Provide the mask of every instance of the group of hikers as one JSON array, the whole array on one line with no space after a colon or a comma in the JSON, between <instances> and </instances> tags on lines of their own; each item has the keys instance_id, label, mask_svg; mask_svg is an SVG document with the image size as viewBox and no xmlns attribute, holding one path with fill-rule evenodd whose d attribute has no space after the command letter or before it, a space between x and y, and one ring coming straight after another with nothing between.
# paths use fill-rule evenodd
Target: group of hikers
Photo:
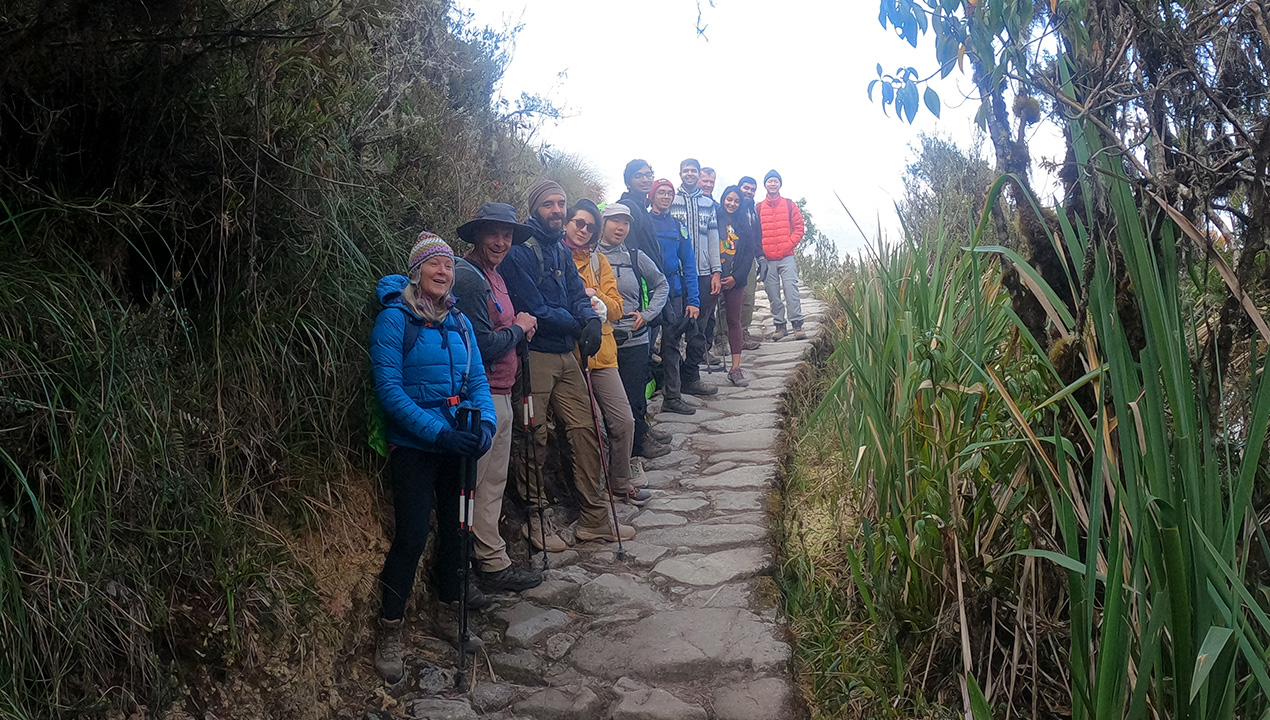
<instances>
[{"instance_id":1,"label":"group of hikers","mask_svg":"<svg viewBox=\"0 0 1270 720\"><path fill-rule=\"evenodd\" d=\"M508 476L528 511L528 541L541 552L560 552L568 547L551 521L543 478L548 438L547 415L567 438L580 514L574 534L577 540L628 541L635 528L618 522L614 500L642 507L653 495L642 486L642 460L670 453L671 434L654 426L646 411L653 388L663 394L662 411L692 416L696 410L681 395L710 396L718 391L700 372L723 364L710 349L726 345L730 359L727 382L746 387L741 350L758 348L761 339L750 333L755 287L761 276L770 300L775 339L804 336L794 252L805 228L798 205L780 195L782 177L773 169L762 179L766 197L757 201L758 182L745 176L714 200L715 171L690 158L679 163L679 185L655 177L650 163L637 158L624 168L625 194L602 207L585 198L571 203L560 183L541 179L529 189L524 223L510 204L486 203L456 233L472 250L459 258L444 239L426 230L418 236L407 257L405 272L381 278L376 292L382 306L369 341L375 388L385 419L396 530L381 573L382 598L375 654L376 670L390 683L404 676L402 621L436 508L438 520L434 584L440 601L477 609L489 602L481 590L521 592L542 583L541 570L512 563L499 527ZM462 652L475 652L481 644L465 625L457 637Z\"/></svg>"}]
</instances>

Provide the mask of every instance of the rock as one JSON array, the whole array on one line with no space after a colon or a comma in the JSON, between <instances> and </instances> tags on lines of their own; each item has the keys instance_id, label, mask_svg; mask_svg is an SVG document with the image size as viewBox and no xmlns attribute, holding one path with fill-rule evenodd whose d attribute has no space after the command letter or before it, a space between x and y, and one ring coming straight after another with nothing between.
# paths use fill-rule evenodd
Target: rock
<instances>
[{"instance_id":1,"label":"rock","mask_svg":"<svg viewBox=\"0 0 1270 720\"><path fill-rule=\"evenodd\" d=\"M407 707L411 717L421 720L478 720L478 716L467 700L460 699L428 698L411 702Z\"/></svg>"},{"instance_id":2,"label":"rock","mask_svg":"<svg viewBox=\"0 0 1270 720\"><path fill-rule=\"evenodd\" d=\"M580 685L566 685L568 686L545 688L513 706L516 713L543 720L593 720L599 716L602 702L593 691Z\"/></svg>"},{"instance_id":3,"label":"rock","mask_svg":"<svg viewBox=\"0 0 1270 720\"><path fill-rule=\"evenodd\" d=\"M707 506L709 502L703 498L699 497L684 497L660 497L654 498L649 502L648 507L656 510L678 512L693 512Z\"/></svg>"},{"instance_id":4,"label":"rock","mask_svg":"<svg viewBox=\"0 0 1270 720\"><path fill-rule=\"evenodd\" d=\"M613 711L612 720L707 720L707 713L698 705L686 703L665 690L657 689L650 689L625 694Z\"/></svg>"},{"instance_id":5,"label":"rock","mask_svg":"<svg viewBox=\"0 0 1270 720\"><path fill-rule=\"evenodd\" d=\"M784 377L766 377L764 378L752 379L747 389L759 391L762 390L780 390L783 392L789 383L788 379Z\"/></svg>"},{"instance_id":6,"label":"rock","mask_svg":"<svg viewBox=\"0 0 1270 720\"><path fill-rule=\"evenodd\" d=\"M670 513L646 511L635 517L631 524L637 528L646 528L672 526L678 526L687 524L687 519L679 515Z\"/></svg>"},{"instance_id":7,"label":"rock","mask_svg":"<svg viewBox=\"0 0 1270 720\"><path fill-rule=\"evenodd\" d=\"M553 635L547 640L546 647L546 651L548 658L554 661L560 660L568 651L576 641L576 636L569 633L561 633Z\"/></svg>"},{"instance_id":8,"label":"rock","mask_svg":"<svg viewBox=\"0 0 1270 720\"><path fill-rule=\"evenodd\" d=\"M575 667L613 679L626 675L650 679L672 679L679 682L705 677L715 677L730 671L776 672L787 667L790 657L790 647L775 638L772 627L747 610L706 608L657 613L632 625L611 627L584 637L571 651L570 660Z\"/></svg>"},{"instance_id":9,"label":"rock","mask_svg":"<svg viewBox=\"0 0 1270 720\"><path fill-rule=\"evenodd\" d=\"M577 584L584 584L590 580L590 576L585 569L575 565L569 565L571 566L547 570L544 574L544 581L561 580Z\"/></svg>"},{"instance_id":10,"label":"rock","mask_svg":"<svg viewBox=\"0 0 1270 720\"><path fill-rule=\"evenodd\" d=\"M681 583L697 586L712 586L750 577L770 569L771 565L770 555L763 549L756 546L723 551L707 555L692 555L669 558L658 563L652 571Z\"/></svg>"},{"instance_id":11,"label":"rock","mask_svg":"<svg viewBox=\"0 0 1270 720\"><path fill-rule=\"evenodd\" d=\"M579 552L572 550L566 550L558 553L547 553L548 561L548 568L561 568L567 566L573 565L579 561L580 557ZM541 552L535 549L535 555Z\"/></svg>"},{"instance_id":12,"label":"rock","mask_svg":"<svg viewBox=\"0 0 1270 720\"><path fill-rule=\"evenodd\" d=\"M686 416L673 413L659 412L655 415L656 424L660 426L666 423L677 422L688 420L695 423L716 419L723 417L724 413L714 409L703 407L697 404L695 413L690 416ZM685 395L685 400L689 397Z\"/></svg>"},{"instance_id":13,"label":"rock","mask_svg":"<svg viewBox=\"0 0 1270 720\"><path fill-rule=\"evenodd\" d=\"M715 692L714 708L716 720L783 720L795 717L792 700L792 693L787 681L774 678L766 678L722 688Z\"/></svg>"},{"instance_id":14,"label":"rock","mask_svg":"<svg viewBox=\"0 0 1270 720\"><path fill-rule=\"evenodd\" d=\"M619 696L648 689L646 685L632 678L626 677L621 677L613 684L612 688Z\"/></svg>"},{"instance_id":15,"label":"rock","mask_svg":"<svg viewBox=\"0 0 1270 720\"><path fill-rule=\"evenodd\" d=\"M728 398L713 402L712 406L723 414L734 415L739 415L755 413L771 413L779 411L779 401L775 398L750 398Z\"/></svg>"},{"instance_id":16,"label":"rock","mask_svg":"<svg viewBox=\"0 0 1270 720\"><path fill-rule=\"evenodd\" d=\"M694 448L706 453L725 451L745 451L759 449L767 449L772 448L776 440L776 431L771 429L755 429L712 435L702 435L694 440Z\"/></svg>"},{"instance_id":17,"label":"rock","mask_svg":"<svg viewBox=\"0 0 1270 720\"><path fill-rule=\"evenodd\" d=\"M721 472L725 469L725 463L734 462L743 465L772 465L775 461L774 453L770 451L731 451L717 453L710 456L703 470L703 474L715 474Z\"/></svg>"},{"instance_id":18,"label":"rock","mask_svg":"<svg viewBox=\"0 0 1270 720\"><path fill-rule=\"evenodd\" d=\"M697 431L697 424L689 422L659 422L654 425L657 429L677 435L682 434L691 434ZM680 416L685 419L689 416ZM695 415L690 417L695 418Z\"/></svg>"},{"instance_id":19,"label":"rock","mask_svg":"<svg viewBox=\"0 0 1270 720\"><path fill-rule=\"evenodd\" d=\"M490 682L484 682L476 685L471 694L471 700L476 709L483 713L491 713L502 709L512 703L516 696L516 688L510 684Z\"/></svg>"},{"instance_id":20,"label":"rock","mask_svg":"<svg viewBox=\"0 0 1270 720\"><path fill-rule=\"evenodd\" d=\"M752 511L750 512L736 512L708 518L699 522L708 525L747 524L761 524L766 522L768 518L767 514L762 511Z\"/></svg>"},{"instance_id":21,"label":"rock","mask_svg":"<svg viewBox=\"0 0 1270 720\"><path fill-rule=\"evenodd\" d=\"M641 537L644 542L653 543L664 546L676 546L684 545L699 551L767 541L769 531L762 526L741 524L731 525L706 525L691 523L683 527L654 529L642 532Z\"/></svg>"},{"instance_id":22,"label":"rock","mask_svg":"<svg viewBox=\"0 0 1270 720\"><path fill-rule=\"evenodd\" d=\"M644 467L648 470L661 470L678 467L682 465L689 464L695 466L699 460L698 454L686 449L671 450L672 451L661 457L645 460Z\"/></svg>"},{"instance_id":23,"label":"rock","mask_svg":"<svg viewBox=\"0 0 1270 720\"><path fill-rule=\"evenodd\" d=\"M506 653L500 653L490 656L490 662L495 672L500 678L524 685L542 685L543 661L529 649L520 649Z\"/></svg>"},{"instance_id":24,"label":"rock","mask_svg":"<svg viewBox=\"0 0 1270 720\"><path fill-rule=\"evenodd\" d=\"M644 486L651 489L662 489L674 486L683 473L677 470L653 470L649 469L644 472L643 476L644 482Z\"/></svg>"},{"instance_id":25,"label":"rock","mask_svg":"<svg viewBox=\"0 0 1270 720\"><path fill-rule=\"evenodd\" d=\"M576 595L580 587L578 583L560 579L546 580L536 587L524 591L520 594L523 599L535 601L547 605L564 605L569 603Z\"/></svg>"},{"instance_id":26,"label":"rock","mask_svg":"<svg viewBox=\"0 0 1270 720\"><path fill-rule=\"evenodd\" d=\"M780 423L780 415L774 413L758 413L729 417L703 423L700 428L713 433L728 433L755 430L771 430L777 428Z\"/></svg>"},{"instance_id":27,"label":"rock","mask_svg":"<svg viewBox=\"0 0 1270 720\"><path fill-rule=\"evenodd\" d=\"M612 613L619 610L635 610L652 611L662 604L661 597L656 591L644 584L633 576L625 575L604 574L582 587L576 600L576 607L584 612L597 615Z\"/></svg>"},{"instance_id":28,"label":"rock","mask_svg":"<svg viewBox=\"0 0 1270 720\"><path fill-rule=\"evenodd\" d=\"M436 694L453 686L453 675L451 671L443 669L425 661L421 661L417 664L412 663L412 673L416 678L416 685L418 689L428 694Z\"/></svg>"},{"instance_id":29,"label":"rock","mask_svg":"<svg viewBox=\"0 0 1270 720\"><path fill-rule=\"evenodd\" d=\"M757 510L763 507L765 493L759 492L744 492L728 490L710 492L710 497L716 511L725 512L733 512Z\"/></svg>"},{"instance_id":30,"label":"rock","mask_svg":"<svg viewBox=\"0 0 1270 720\"><path fill-rule=\"evenodd\" d=\"M523 646L531 646L537 638L549 631L564 628L571 622L571 618L558 609L542 609L528 602L521 602L508 609L497 612L499 618L508 623L506 638L515 644Z\"/></svg>"},{"instance_id":31,"label":"rock","mask_svg":"<svg viewBox=\"0 0 1270 720\"><path fill-rule=\"evenodd\" d=\"M776 475L776 465L750 465L712 475L701 476L697 475L686 476L682 481L683 487L692 489L707 488L728 488L732 489L749 488L770 488L773 479Z\"/></svg>"},{"instance_id":32,"label":"rock","mask_svg":"<svg viewBox=\"0 0 1270 720\"><path fill-rule=\"evenodd\" d=\"M682 604L688 608L711 607L749 607L752 594L751 588L747 584L739 583L735 584L722 585L717 588L710 588L696 591L682 599Z\"/></svg>"},{"instance_id":33,"label":"rock","mask_svg":"<svg viewBox=\"0 0 1270 720\"><path fill-rule=\"evenodd\" d=\"M622 546L627 556L626 562L631 565L642 566L651 566L659 559L669 551L666 547L659 546L637 540L623 542ZM608 561L612 562L616 559L615 553L618 547L616 543L610 543L600 547L606 552L615 554L608 556ZM599 558L600 553L597 552L593 557ZM637 537L643 538L644 530Z\"/></svg>"}]
</instances>

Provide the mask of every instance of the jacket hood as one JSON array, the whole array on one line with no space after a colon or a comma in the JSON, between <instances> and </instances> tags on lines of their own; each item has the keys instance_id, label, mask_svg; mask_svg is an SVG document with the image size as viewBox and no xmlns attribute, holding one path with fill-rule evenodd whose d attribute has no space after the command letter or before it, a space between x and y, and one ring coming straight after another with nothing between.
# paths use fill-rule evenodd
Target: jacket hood
<instances>
[{"instance_id":1,"label":"jacket hood","mask_svg":"<svg viewBox=\"0 0 1270 720\"><path fill-rule=\"evenodd\" d=\"M405 301L403 295L406 288L409 284L408 278L401 274L386 275L378 281L376 290L378 299L384 308L395 307L405 310L413 315L413 311Z\"/></svg>"},{"instance_id":2,"label":"jacket hood","mask_svg":"<svg viewBox=\"0 0 1270 720\"><path fill-rule=\"evenodd\" d=\"M564 229L556 230L552 229L544 225L537 216L532 216L526 221L525 225L530 228L532 235L544 243L560 242L564 236ZM514 238L513 242L518 245L528 239L526 238L517 242Z\"/></svg>"}]
</instances>

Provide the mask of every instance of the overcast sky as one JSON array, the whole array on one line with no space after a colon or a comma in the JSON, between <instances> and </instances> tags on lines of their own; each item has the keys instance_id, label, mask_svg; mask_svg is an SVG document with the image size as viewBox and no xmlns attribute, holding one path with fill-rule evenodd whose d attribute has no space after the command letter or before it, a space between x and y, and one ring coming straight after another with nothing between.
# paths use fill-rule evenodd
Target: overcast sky
<instances>
[{"instance_id":1,"label":"overcast sky","mask_svg":"<svg viewBox=\"0 0 1270 720\"><path fill-rule=\"evenodd\" d=\"M940 120L923 109L912 126L884 114L880 104L866 99L866 87L880 62L888 73L912 64L923 76L937 68L929 45L915 50L877 22L877 0L718 0L700 3L705 37L697 35L698 5L694 0L642 0L636 3L607 0L457 0L474 12L477 24L500 27L522 21L524 26L501 88L502 96L513 100L523 92L545 94L570 115L541 135L554 148L583 156L608 176L609 201L625 190L620 173L627 160L640 156L650 161L657 175L677 180L679 160L691 156L720 171L717 194L744 174L761 178L772 167L784 176L784 196L806 198L815 222L845 251L858 250L863 240L834 196L835 190L871 235L880 216L883 228L895 228L894 202L902 196L902 174L919 131L939 131L967 148L973 139L977 101L963 99L971 81L957 72L933 85L945 103ZM1048 156L1042 142L1033 145L1033 160Z\"/></svg>"}]
</instances>

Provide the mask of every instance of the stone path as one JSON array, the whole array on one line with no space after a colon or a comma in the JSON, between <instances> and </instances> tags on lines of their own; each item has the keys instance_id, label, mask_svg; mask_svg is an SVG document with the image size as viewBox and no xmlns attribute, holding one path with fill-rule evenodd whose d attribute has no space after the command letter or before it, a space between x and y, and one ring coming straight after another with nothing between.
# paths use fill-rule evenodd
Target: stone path
<instances>
[{"instance_id":1,"label":"stone path","mask_svg":"<svg viewBox=\"0 0 1270 720\"><path fill-rule=\"evenodd\" d=\"M626 562L616 560L616 544L581 543L551 557L544 584L521 595L494 595L494 605L475 617L487 650L477 657L471 692L465 696L417 683L399 698L398 715L439 720L481 718L504 720L774 720L803 717L792 686L791 651L777 606L778 590L772 578L775 558L767 505L775 480L780 397L810 343L789 339L744 354L743 365L752 382L746 389L728 386L724 372L703 375L720 386L717 397L688 399L699 408L694 416L657 414L658 425L676 434L671 454L645 463L647 484L656 496L644 509L618 504L619 515L639 531L635 540L625 543ZM803 303L809 337L818 333L825 306L810 298ZM756 319L771 327L764 294L760 292Z\"/></svg>"}]
</instances>

